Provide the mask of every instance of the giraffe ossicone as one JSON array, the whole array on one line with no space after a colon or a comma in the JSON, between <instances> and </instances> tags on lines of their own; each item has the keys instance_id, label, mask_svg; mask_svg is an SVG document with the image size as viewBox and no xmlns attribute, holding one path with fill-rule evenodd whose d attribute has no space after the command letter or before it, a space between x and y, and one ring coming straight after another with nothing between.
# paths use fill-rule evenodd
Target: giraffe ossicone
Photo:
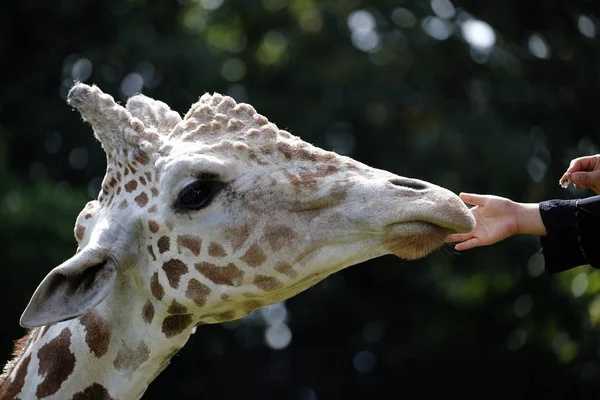
<instances>
[{"instance_id":1,"label":"giraffe ossicone","mask_svg":"<svg viewBox=\"0 0 600 400\"><path fill-rule=\"evenodd\" d=\"M183 118L163 103L141 95L133 96L124 108L97 87L76 83L69 93L68 101L90 123L107 156L107 169L98 198L88 203L76 219L75 234L78 244L76 255L51 271L36 290L21 318L22 326L33 328L19 343L0 380L0 398L89 399L137 399L183 345L197 325L238 319L254 309L287 299L345 267L390 253L409 260L423 257L438 248L449 233L470 231L475 223L469 211L454 193L424 181L401 177L311 145L280 129L248 105L218 94L204 94Z\"/></svg>"}]
</instances>

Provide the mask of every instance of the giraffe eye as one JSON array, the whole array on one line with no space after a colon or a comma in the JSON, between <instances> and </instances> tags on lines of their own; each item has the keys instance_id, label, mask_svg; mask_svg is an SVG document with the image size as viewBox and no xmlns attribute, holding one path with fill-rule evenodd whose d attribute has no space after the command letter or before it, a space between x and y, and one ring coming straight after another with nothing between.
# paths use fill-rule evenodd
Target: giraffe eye
<instances>
[{"instance_id":1,"label":"giraffe eye","mask_svg":"<svg viewBox=\"0 0 600 400\"><path fill-rule=\"evenodd\" d=\"M175 203L175 208L182 211L189 210L198 210L203 208L210 204L210 203L219 190L223 185L222 183L214 181L198 180L183 188L179 194Z\"/></svg>"}]
</instances>

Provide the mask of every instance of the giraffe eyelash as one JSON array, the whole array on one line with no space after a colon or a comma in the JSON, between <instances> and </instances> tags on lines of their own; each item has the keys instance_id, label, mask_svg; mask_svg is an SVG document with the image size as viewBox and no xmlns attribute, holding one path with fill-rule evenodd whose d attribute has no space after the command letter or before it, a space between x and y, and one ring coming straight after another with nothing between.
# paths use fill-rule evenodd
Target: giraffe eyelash
<instances>
[{"instance_id":1,"label":"giraffe eyelash","mask_svg":"<svg viewBox=\"0 0 600 400\"><path fill-rule=\"evenodd\" d=\"M213 180L208 180L198 179L182 189L178 195L173 207L176 212L190 213L192 211L196 211L207 207L218 193L225 185L221 182Z\"/></svg>"}]
</instances>

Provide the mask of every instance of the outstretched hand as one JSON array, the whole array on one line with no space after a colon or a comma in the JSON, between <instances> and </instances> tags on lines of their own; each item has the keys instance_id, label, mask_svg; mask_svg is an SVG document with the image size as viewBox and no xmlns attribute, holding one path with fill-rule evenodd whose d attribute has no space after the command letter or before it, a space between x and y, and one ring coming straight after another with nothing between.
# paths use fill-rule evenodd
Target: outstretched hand
<instances>
[{"instance_id":1,"label":"outstretched hand","mask_svg":"<svg viewBox=\"0 0 600 400\"><path fill-rule=\"evenodd\" d=\"M560 182L566 180L575 185L576 188L589 188L599 195L600 193L600 154L588 156L577 158L571 161L570 165Z\"/></svg>"},{"instance_id":2,"label":"outstretched hand","mask_svg":"<svg viewBox=\"0 0 600 400\"><path fill-rule=\"evenodd\" d=\"M519 232L518 219L518 204L506 198L490 195L484 195L461 193L459 196L466 204L476 206L470 209L476 221L475 229L468 233L453 234L448 236L445 242L459 242L455 247L456 250L467 250L476 247L490 245L507 238Z\"/></svg>"}]
</instances>

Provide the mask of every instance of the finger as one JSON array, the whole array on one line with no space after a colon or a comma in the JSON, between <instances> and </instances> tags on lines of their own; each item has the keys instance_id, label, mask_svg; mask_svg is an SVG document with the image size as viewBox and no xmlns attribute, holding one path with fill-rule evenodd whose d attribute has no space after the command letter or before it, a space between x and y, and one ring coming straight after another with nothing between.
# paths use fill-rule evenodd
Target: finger
<instances>
[{"instance_id":1,"label":"finger","mask_svg":"<svg viewBox=\"0 0 600 400\"><path fill-rule=\"evenodd\" d=\"M566 172L571 174L578 171L586 171L593 170L597 162L597 156L585 156L572 160L569 167Z\"/></svg>"},{"instance_id":2,"label":"finger","mask_svg":"<svg viewBox=\"0 0 600 400\"><path fill-rule=\"evenodd\" d=\"M459 243L454 248L458 251L462 251L471 249L480 245L479 243L479 239L477 238L472 238L472 239Z\"/></svg>"},{"instance_id":3,"label":"finger","mask_svg":"<svg viewBox=\"0 0 600 400\"><path fill-rule=\"evenodd\" d=\"M474 236L470 233L464 233L460 234L452 234L446 237L444 241L446 243L453 243L462 242L472 238Z\"/></svg>"},{"instance_id":4,"label":"finger","mask_svg":"<svg viewBox=\"0 0 600 400\"><path fill-rule=\"evenodd\" d=\"M576 172L571 175L571 182L581 187L585 187L594 186L600 184L600 170L589 172Z\"/></svg>"},{"instance_id":5,"label":"finger","mask_svg":"<svg viewBox=\"0 0 600 400\"><path fill-rule=\"evenodd\" d=\"M490 196L468 193L460 193L459 196L466 204L480 206L484 206L487 201L488 201L489 197Z\"/></svg>"}]
</instances>

